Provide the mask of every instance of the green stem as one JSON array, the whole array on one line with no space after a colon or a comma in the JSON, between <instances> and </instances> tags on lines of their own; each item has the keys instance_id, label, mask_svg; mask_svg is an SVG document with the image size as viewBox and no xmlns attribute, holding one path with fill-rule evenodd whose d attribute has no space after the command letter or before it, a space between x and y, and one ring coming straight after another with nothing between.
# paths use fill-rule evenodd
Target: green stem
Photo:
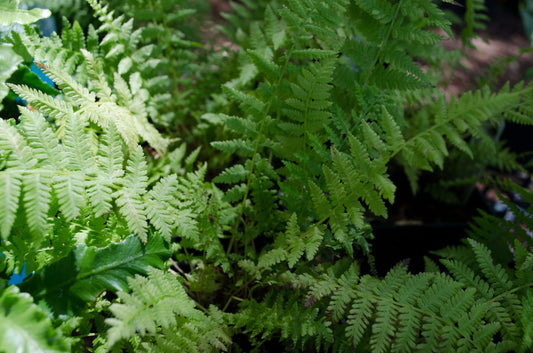
<instances>
[{"instance_id":1,"label":"green stem","mask_svg":"<svg viewBox=\"0 0 533 353\"><path fill-rule=\"evenodd\" d=\"M385 43L389 40L392 30L393 27L398 16L400 8L401 8L403 0L400 0L397 5L394 15L389 27L388 27L386 35L383 38L377 49L376 53L374 57L373 64L371 65L369 70L365 78L364 82L364 86L366 86L367 85L369 80L378 61Z\"/></svg>"},{"instance_id":2,"label":"green stem","mask_svg":"<svg viewBox=\"0 0 533 353\"><path fill-rule=\"evenodd\" d=\"M253 174L255 170L256 161L265 124L270 109L273 101L271 99L266 106L262 116L259 130L255 141L249 174L247 179L245 191L240 205L238 221L235 223L231 238L225 255L229 255L235 242L237 233L237 229L241 222L246 223L243 217L247 199L250 192L251 185ZM291 47L287 52L285 62L279 78L276 81L274 85L276 93L277 91L286 71L294 47ZM273 94L273 98L278 95Z\"/></svg>"}]
</instances>

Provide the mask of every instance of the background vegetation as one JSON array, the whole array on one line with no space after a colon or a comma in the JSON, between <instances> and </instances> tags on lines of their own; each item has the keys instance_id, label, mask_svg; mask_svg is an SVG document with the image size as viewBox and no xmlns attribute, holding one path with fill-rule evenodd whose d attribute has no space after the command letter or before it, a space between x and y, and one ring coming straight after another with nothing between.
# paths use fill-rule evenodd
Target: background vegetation
<instances>
[{"instance_id":1,"label":"background vegetation","mask_svg":"<svg viewBox=\"0 0 533 353\"><path fill-rule=\"evenodd\" d=\"M467 0L460 17L438 2L426 0L283 0L238 2L214 26L207 2L172 0L130 1L44 1L56 20L57 31L46 37L34 22L51 14L47 9L24 9L16 0L0 0L2 30L0 156L0 350L8 352L257 352L280 351L333 352L527 352L533 350L533 230L531 190L501 178L502 173L527 172L530 166L499 142L504 120L526 125L533 124L532 85L521 82L498 87L488 80L483 87L454 96L447 95L445 71L457 68L487 17L482 0ZM384 222L399 195L425 193L457 208L478 181L503 190L500 198L514 217L504 219L483 211L472 223L466 240L427 255L424 270L412 270L404 261L378 273L374 255L376 222ZM457 35L463 44L456 50L445 50L442 41ZM15 285L10 277L24 269L29 276Z\"/></svg>"}]
</instances>

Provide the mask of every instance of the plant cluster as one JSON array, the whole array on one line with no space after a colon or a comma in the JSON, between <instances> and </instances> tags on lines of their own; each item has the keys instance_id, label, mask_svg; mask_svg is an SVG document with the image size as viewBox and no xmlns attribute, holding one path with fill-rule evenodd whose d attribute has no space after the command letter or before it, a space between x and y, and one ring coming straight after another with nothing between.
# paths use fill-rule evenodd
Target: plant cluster
<instances>
[{"instance_id":1,"label":"plant cluster","mask_svg":"<svg viewBox=\"0 0 533 353\"><path fill-rule=\"evenodd\" d=\"M211 43L201 31L207 6L197 1L161 0L121 2L94 0L68 2L92 18L84 23L64 2L50 2L53 10L64 17L60 32L44 38L31 23L50 14L44 10L21 10L15 0L1 0L2 25L26 24L3 35L0 97L3 101L0 124L0 351L10 352L227 352L264 351L274 343L289 351L344 352L525 352L533 350L533 219L532 191L507 184L530 205L526 211L507 201L516 216L513 222L484 213L476 220L464 245L437 251L439 263L427 258L425 272L414 274L400 263L382 278L362 270L362 264L372 263L372 218L386 218L396 194L395 174L405 174L413 192L420 192L423 176L450 168L450 159L463 171L454 183L478 178L483 168L496 167L506 171L525 170L490 134L504 119L524 124L533 124L533 86L521 83L495 91L487 86L447 100L440 83L441 68L454 62L461 53L448 53L438 44L452 34L450 16L431 0L304 0L244 1L235 5ZM484 18L482 1L467 1L463 40L467 44ZM11 273L24 268L29 275L20 285L7 284ZM30 69L33 64L53 82L52 87L42 83ZM439 190L445 196L451 180L443 180ZM222 47L222 34L231 40L230 47ZM472 159L477 161L475 172L468 169Z\"/></svg>"}]
</instances>

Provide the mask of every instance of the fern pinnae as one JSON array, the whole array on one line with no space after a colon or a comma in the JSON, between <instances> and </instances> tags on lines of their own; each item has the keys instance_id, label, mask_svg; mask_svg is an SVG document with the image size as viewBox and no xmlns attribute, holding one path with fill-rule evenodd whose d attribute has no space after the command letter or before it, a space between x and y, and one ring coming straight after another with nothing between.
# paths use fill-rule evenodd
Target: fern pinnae
<instances>
[{"instance_id":1,"label":"fern pinnae","mask_svg":"<svg viewBox=\"0 0 533 353\"><path fill-rule=\"evenodd\" d=\"M32 88L22 85L7 84L17 95L29 102L32 106L43 114L47 114L52 118L57 120L60 125L69 117L74 114L74 108L71 103L57 99Z\"/></svg>"},{"instance_id":2,"label":"fern pinnae","mask_svg":"<svg viewBox=\"0 0 533 353\"><path fill-rule=\"evenodd\" d=\"M102 64L96 59L92 53L84 49L80 50L84 57L87 64L87 69L89 76L92 80L94 87L97 93L98 100L102 102L111 102L115 101L115 97L114 97L110 87L106 80L105 75L101 66Z\"/></svg>"},{"instance_id":3,"label":"fern pinnae","mask_svg":"<svg viewBox=\"0 0 533 353\"><path fill-rule=\"evenodd\" d=\"M77 217L80 213L80 209L85 206L85 201L83 194L85 191L85 179L83 174L79 173L74 173L64 176L56 176L53 186L55 193L58 197L60 210L67 220L71 220Z\"/></svg>"},{"instance_id":4,"label":"fern pinnae","mask_svg":"<svg viewBox=\"0 0 533 353\"><path fill-rule=\"evenodd\" d=\"M171 275L152 268L147 271L150 279L139 276L128 279L129 285L134 294L120 292L119 297L124 302L113 304L110 309L116 317L107 319L107 323L111 326L108 332L108 343L109 347L113 346L119 339L132 337L138 333L142 335L156 332L159 325L165 328L175 325L176 321L175 315L180 314L194 317L199 315L179 282Z\"/></svg>"},{"instance_id":5,"label":"fern pinnae","mask_svg":"<svg viewBox=\"0 0 533 353\"><path fill-rule=\"evenodd\" d=\"M456 279L468 286L475 287L482 296L487 299L490 299L494 297L494 290L486 281L482 279L478 276L466 265L459 261L443 259L441 261L446 267L453 275Z\"/></svg>"},{"instance_id":6,"label":"fern pinnae","mask_svg":"<svg viewBox=\"0 0 533 353\"><path fill-rule=\"evenodd\" d=\"M111 180L123 176L123 144L121 139L114 124L112 122L99 141L101 142L98 151L97 160L99 169Z\"/></svg>"},{"instance_id":7,"label":"fern pinnae","mask_svg":"<svg viewBox=\"0 0 533 353\"><path fill-rule=\"evenodd\" d=\"M23 128L27 140L37 161L42 165L48 164L58 169L62 169L65 163L66 157L61 145L59 145L54 133L43 116L36 112L33 112L25 108L21 108L20 126Z\"/></svg>"},{"instance_id":8,"label":"fern pinnae","mask_svg":"<svg viewBox=\"0 0 533 353\"><path fill-rule=\"evenodd\" d=\"M380 58L381 51L385 44L389 39L393 28L394 23L399 15L401 6L403 1L401 0L397 3L394 12L385 10L380 13L380 11L376 10L377 6L375 7L368 3L366 1L359 1L357 2L359 6L367 6L367 12L370 8L372 10L371 14L379 21L384 24L390 23L380 45L375 53L374 57L373 62L370 66L370 68L363 81L365 86L369 83L372 73L376 66ZM389 2L384 1L380 1L379 4L382 5L390 6ZM391 18L386 18L381 14L388 14L392 14Z\"/></svg>"},{"instance_id":9,"label":"fern pinnae","mask_svg":"<svg viewBox=\"0 0 533 353\"><path fill-rule=\"evenodd\" d=\"M0 217L1 223L0 234L3 240L8 238L16 217L19 204L19 200L21 189L21 176L16 174L0 172L0 193L1 197L0 202Z\"/></svg>"},{"instance_id":10,"label":"fern pinnae","mask_svg":"<svg viewBox=\"0 0 533 353\"><path fill-rule=\"evenodd\" d=\"M73 78L62 70L48 64L41 63L36 65L40 67L46 74L49 78L53 80L56 84L63 92L68 99L73 103L78 105L82 105L95 102L96 96L95 94L91 92L73 79Z\"/></svg>"},{"instance_id":11,"label":"fern pinnae","mask_svg":"<svg viewBox=\"0 0 533 353\"><path fill-rule=\"evenodd\" d=\"M89 138L85 130L87 124L79 119L75 116L71 116L69 120L66 121L65 128L65 135L62 141L63 143L65 153L67 157L67 165L70 170L90 171L94 169L96 161L91 151L87 146L90 146Z\"/></svg>"},{"instance_id":12,"label":"fern pinnae","mask_svg":"<svg viewBox=\"0 0 533 353\"><path fill-rule=\"evenodd\" d=\"M173 198L173 192L171 192L177 188L177 178L175 173L160 180L147 194L147 200L146 211L148 219L167 241L169 241L172 234L173 226L175 219L174 215L176 211Z\"/></svg>"},{"instance_id":13,"label":"fern pinnae","mask_svg":"<svg viewBox=\"0 0 533 353\"><path fill-rule=\"evenodd\" d=\"M50 225L47 221L48 213L49 207L50 209L52 175L46 172L36 172L34 173L27 173L22 176L23 186L23 194L24 208L29 228L34 234L46 234L49 230Z\"/></svg>"},{"instance_id":14,"label":"fern pinnae","mask_svg":"<svg viewBox=\"0 0 533 353\"><path fill-rule=\"evenodd\" d=\"M483 273L492 285L497 290L496 294L500 294L502 292L507 291L512 288L512 283L509 278L507 274L501 265L493 263L490 252L484 245L480 244L473 240L469 238L469 242L474 252L477 261Z\"/></svg>"},{"instance_id":15,"label":"fern pinnae","mask_svg":"<svg viewBox=\"0 0 533 353\"><path fill-rule=\"evenodd\" d=\"M142 197L146 191L147 185L147 178L146 163L141 146L137 146L127 163L126 174L122 177L120 181L122 188L116 191L114 194L120 212L125 218L130 229L135 232L146 242L147 233L146 212L146 206Z\"/></svg>"},{"instance_id":16,"label":"fern pinnae","mask_svg":"<svg viewBox=\"0 0 533 353\"><path fill-rule=\"evenodd\" d=\"M20 169L31 169L36 163L36 161L31 150L23 137L11 123L3 119L0 119L0 147L2 151L7 157L7 166L10 167Z\"/></svg>"},{"instance_id":17,"label":"fern pinnae","mask_svg":"<svg viewBox=\"0 0 533 353\"><path fill-rule=\"evenodd\" d=\"M349 311L346 333L347 338L350 339L353 346L358 346L368 326L370 325L375 304L375 300L369 296L362 296L354 300Z\"/></svg>"}]
</instances>

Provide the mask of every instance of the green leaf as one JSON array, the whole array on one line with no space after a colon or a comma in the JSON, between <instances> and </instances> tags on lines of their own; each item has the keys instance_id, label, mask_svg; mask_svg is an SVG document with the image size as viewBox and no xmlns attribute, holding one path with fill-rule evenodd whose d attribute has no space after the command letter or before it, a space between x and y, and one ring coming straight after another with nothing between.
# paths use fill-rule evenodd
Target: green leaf
<instances>
[{"instance_id":1,"label":"green leaf","mask_svg":"<svg viewBox=\"0 0 533 353\"><path fill-rule=\"evenodd\" d=\"M149 333L155 334L159 327L166 328L176 326L178 316L182 316L188 319L197 320L203 320L203 314L195 308L195 303L186 293L181 283L172 275L151 267L148 271L149 278L136 276L127 280L133 292L130 294L124 291L118 293L122 303L115 303L110 308L115 317L107 319L106 323L112 326L108 332L109 347L122 338L128 338Z\"/></svg>"},{"instance_id":2,"label":"green leaf","mask_svg":"<svg viewBox=\"0 0 533 353\"><path fill-rule=\"evenodd\" d=\"M173 174L160 180L147 195L147 215L150 221L166 240L170 241L172 230L177 226L177 217L176 215L178 212L175 205L176 199L173 191L178 188L178 183L176 175Z\"/></svg>"},{"instance_id":3,"label":"green leaf","mask_svg":"<svg viewBox=\"0 0 533 353\"><path fill-rule=\"evenodd\" d=\"M23 175L23 188L24 196L23 198L27 220L30 230L36 234L44 234L48 229L49 224L47 220L48 212L50 206L51 192L51 175L46 173L38 173L27 174Z\"/></svg>"},{"instance_id":4,"label":"green leaf","mask_svg":"<svg viewBox=\"0 0 533 353\"><path fill-rule=\"evenodd\" d=\"M18 9L19 0L0 0L0 12L2 15L0 18L0 25L4 26L8 26L12 24L12 23L29 24L41 19L49 17L52 13L47 9L35 8L31 10L22 10Z\"/></svg>"},{"instance_id":5,"label":"green leaf","mask_svg":"<svg viewBox=\"0 0 533 353\"><path fill-rule=\"evenodd\" d=\"M30 295L26 293L20 293L16 286L10 286L3 291L0 297L0 351L8 353L38 353L71 352L64 338L54 329L50 319L38 306L34 304Z\"/></svg>"},{"instance_id":6,"label":"green leaf","mask_svg":"<svg viewBox=\"0 0 533 353\"><path fill-rule=\"evenodd\" d=\"M8 88L3 84L11 77L12 73L16 71L18 65L22 60L12 49L11 47L4 45L0 45L0 56L3 60L0 60L0 111L3 107L1 102L4 98L9 92Z\"/></svg>"},{"instance_id":7,"label":"green leaf","mask_svg":"<svg viewBox=\"0 0 533 353\"><path fill-rule=\"evenodd\" d=\"M1 226L0 231L3 239L7 239L16 217L16 213L18 209L21 186L21 182L20 175L9 173L0 173L0 218Z\"/></svg>"},{"instance_id":8,"label":"green leaf","mask_svg":"<svg viewBox=\"0 0 533 353\"><path fill-rule=\"evenodd\" d=\"M140 273L145 273L149 267L162 267L164 260L170 256L169 250L165 246L161 237L151 237L144 246L137 236L132 235L118 243L113 243L103 248L89 247L83 244L78 246L66 257L47 266L33 275L21 285L22 289L32 294L36 299L44 302L56 314L77 312L84 304L80 301L92 302L103 290L128 291L127 277Z\"/></svg>"},{"instance_id":9,"label":"green leaf","mask_svg":"<svg viewBox=\"0 0 533 353\"><path fill-rule=\"evenodd\" d=\"M147 226L146 217L146 206L142 197L146 191L147 185L147 167L142 148L138 145L127 164L127 171L122 180L123 187L114 194L117 197L116 202L119 207L120 213L124 216L131 231L138 233L145 242L146 238L146 230Z\"/></svg>"}]
</instances>

